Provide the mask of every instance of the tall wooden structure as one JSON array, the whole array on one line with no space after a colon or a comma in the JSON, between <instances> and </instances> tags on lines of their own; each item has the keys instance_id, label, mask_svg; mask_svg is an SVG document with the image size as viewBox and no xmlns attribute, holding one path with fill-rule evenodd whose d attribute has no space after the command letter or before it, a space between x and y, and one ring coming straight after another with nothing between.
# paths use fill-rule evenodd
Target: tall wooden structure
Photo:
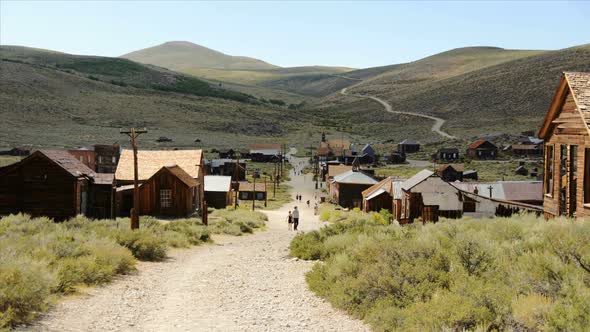
<instances>
[{"instance_id":1,"label":"tall wooden structure","mask_svg":"<svg viewBox=\"0 0 590 332\"><path fill-rule=\"evenodd\" d=\"M547 218L560 216L575 217L586 217L590 215L590 73L574 72L567 72L562 75L557 89L538 135L545 143L544 162L544 213Z\"/></svg>"}]
</instances>

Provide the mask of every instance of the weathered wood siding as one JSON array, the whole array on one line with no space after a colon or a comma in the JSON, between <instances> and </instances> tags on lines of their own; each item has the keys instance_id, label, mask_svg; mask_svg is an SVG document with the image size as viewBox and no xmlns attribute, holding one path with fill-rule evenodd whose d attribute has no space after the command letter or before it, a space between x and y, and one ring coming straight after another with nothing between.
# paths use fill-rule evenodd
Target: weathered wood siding
<instances>
[{"instance_id":1,"label":"weathered wood siding","mask_svg":"<svg viewBox=\"0 0 590 332\"><path fill-rule=\"evenodd\" d=\"M543 205L546 217L550 218L558 216L563 213L568 216L585 217L590 216L590 207L584 206L584 183L585 149L590 147L590 137L586 128L585 122L576 108L576 105L571 93L568 93L560 109L560 113L555 120L552 121L552 127L550 137L545 142L545 163L548 162L547 150L553 149L553 186L550 193L545 193ZM560 177L560 157L562 153L562 146L563 144L569 158L572 146L577 146L576 166L577 166L576 194L574 198L570 190L566 190L566 197L564 207L560 201L560 188L570 182L572 176L568 162L566 176ZM576 211L570 211L571 200L575 200L576 204ZM545 182L547 182L547 174L545 174Z\"/></svg>"},{"instance_id":2,"label":"weathered wood siding","mask_svg":"<svg viewBox=\"0 0 590 332\"><path fill-rule=\"evenodd\" d=\"M87 180L79 181L66 171L52 162L40 156L35 156L18 167L15 167L0 176L0 215L4 215L21 212L30 214L34 216L46 216L58 220L63 220L72 217L81 212L80 206L81 202L80 194L87 186Z\"/></svg>"},{"instance_id":3,"label":"weathered wood siding","mask_svg":"<svg viewBox=\"0 0 590 332\"><path fill-rule=\"evenodd\" d=\"M157 173L143 184L140 189L140 214L145 215L164 216L183 217L188 215L195 211L195 200L196 188L189 188L186 184L170 173L162 170ZM167 189L171 190L171 207L163 207L161 203L160 197L162 189Z\"/></svg>"}]
</instances>

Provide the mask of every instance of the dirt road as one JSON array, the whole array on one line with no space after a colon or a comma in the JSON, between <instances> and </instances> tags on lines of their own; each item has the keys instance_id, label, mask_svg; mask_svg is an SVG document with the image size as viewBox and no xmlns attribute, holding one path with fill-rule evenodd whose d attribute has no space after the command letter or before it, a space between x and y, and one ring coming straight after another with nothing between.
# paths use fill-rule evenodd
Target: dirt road
<instances>
[{"instance_id":1,"label":"dirt road","mask_svg":"<svg viewBox=\"0 0 590 332\"><path fill-rule=\"evenodd\" d=\"M186 250L171 251L169 262L153 263L140 263L138 274L124 277L108 286L88 290L86 294L67 299L59 304L34 326L26 329L41 331L369 331L368 327L337 310L308 290L303 274L310 269L312 262L297 261L288 257L288 245L295 233L287 231L286 214L294 203L280 210L266 212L269 217L268 230L248 236L236 237L215 237L216 243ZM314 200L311 177L292 176L293 195L302 193L304 202L308 199ZM303 203L298 205L301 209L301 222L300 229L305 231L318 228L321 224L311 210ZM294 159L295 169L303 169L304 159Z\"/></svg>"},{"instance_id":2,"label":"dirt road","mask_svg":"<svg viewBox=\"0 0 590 332\"><path fill-rule=\"evenodd\" d=\"M446 120L436 117L428 115L417 113L410 112L394 111L389 103L384 100L374 96L358 94L353 94L346 92L347 88L343 88L340 92L342 95L349 96L353 96L361 98L368 98L373 100L381 104L387 112L397 114L402 114L420 117L429 119L435 121L431 129L434 132L446 138L451 139L456 139L456 137L449 134L441 130Z\"/></svg>"}]
</instances>

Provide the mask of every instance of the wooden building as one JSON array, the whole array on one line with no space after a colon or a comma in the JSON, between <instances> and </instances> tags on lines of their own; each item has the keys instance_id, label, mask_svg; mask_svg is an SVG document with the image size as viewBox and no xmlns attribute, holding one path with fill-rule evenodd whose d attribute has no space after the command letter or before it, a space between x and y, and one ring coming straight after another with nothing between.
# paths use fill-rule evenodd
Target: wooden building
<instances>
[{"instance_id":1,"label":"wooden building","mask_svg":"<svg viewBox=\"0 0 590 332\"><path fill-rule=\"evenodd\" d=\"M230 148L231 149L228 149L218 150L218 154L220 159L234 159L236 156L236 151Z\"/></svg>"},{"instance_id":2,"label":"wooden building","mask_svg":"<svg viewBox=\"0 0 590 332\"><path fill-rule=\"evenodd\" d=\"M121 149L120 144L116 143L111 145L107 144L98 144L94 145L95 162L96 168L95 170L99 173L115 173L117 168L121 153Z\"/></svg>"},{"instance_id":3,"label":"wooden building","mask_svg":"<svg viewBox=\"0 0 590 332\"><path fill-rule=\"evenodd\" d=\"M361 171L358 167L353 166L353 169L340 174L334 177L330 182L330 193L332 202L333 202L343 207L350 208L362 208L363 197L362 192L377 183L377 180Z\"/></svg>"},{"instance_id":4,"label":"wooden building","mask_svg":"<svg viewBox=\"0 0 590 332\"><path fill-rule=\"evenodd\" d=\"M137 154L138 164L138 179L140 183L144 183L165 166L177 166L192 177L197 183L195 190L197 211L201 214L204 209L204 164L202 150L139 150ZM134 175L133 156L133 150L123 150L118 163L115 175L115 180L118 187L123 187L117 189L117 200L119 204L119 211L120 215L128 215L133 203L133 190L124 190L130 187L126 187L133 184Z\"/></svg>"},{"instance_id":5,"label":"wooden building","mask_svg":"<svg viewBox=\"0 0 590 332\"><path fill-rule=\"evenodd\" d=\"M276 162L281 161L283 156L281 144L270 143L268 144L253 144L250 149L249 153L250 155L250 159L255 162Z\"/></svg>"},{"instance_id":6,"label":"wooden building","mask_svg":"<svg viewBox=\"0 0 590 332\"><path fill-rule=\"evenodd\" d=\"M401 164L406 162L406 154L402 152L396 151L392 151L392 152L389 158L389 162L393 164Z\"/></svg>"},{"instance_id":7,"label":"wooden building","mask_svg":"<svg viewBox=\"0 0 590 332\"><path fill-rule=\"evenodd\" d=\"M440 166L436 168L436 174L443 180L448 182L463 181L464 164L446 164Z\"/></svg>"},{"instance_id":8,"label":"wooden building","mask_svg":"<svg viewBox=\"0 0 590 332\"><path fill-rule=\"evenodd\" d=\"M267 186L265 182L258 182L257 180L256 184L248 182L239 182L239 200L252 200L254 199L260 201L267 201Z\"/></svg>"},{"instance_id":9,"label":"wooden building","mask_svg":"<svg viewBox=\"0 0 590 332\"><path fill-rule=\"evenodd\" d=\"M222 209L226 207L231 204L232 200L232 180L231 176L206 175L204 179L205 181L205 201L207 202L207 206L218 209Z\"/></svg>"},{"instance_id":10,"label":"wooden building","mask_svg":"<svg viewBox=\"0 0 590 332\"><path fill-rule=\"evenodd\" d=\"M19 213L26 213L35 217L46 216L61 221L82 214L92 218L112 218L114 211L114 179L112 174L97 174L65 150L39 150L24 159L14 164L0 168L0 215Z\"/></svg>"},{"instance_id":11,"label":"wooden building","mask_svg":"<svg viewBox=\"0 0 590 332\"><path fill-rule=\"evenodd\" d=\"M422 222L434 222L438 221L439 216L450 218L460 218L462 215L462 203L460 199L459 190L450 184L444 181L430 170L422 170L414 176L398 185L399 194L395 197L401 197L398 204L394 203L394 207L400 209L400 211L394 211L394 216L399 216L398 220L401 224L412 223L416 218L421 218ZM396 188L392 189L395 193Z\"/></svg>"},{"instance_id":12,"label":"wooden building","mask_svg":"<svg viewBox=\"0 0 590 332\"><path fill-rule=\"evenodd\" d=\"M12 148L12 149L4 151L0 151L0 155L15 156L20 156L22 157L30 155L31 151L31 148L17 147Z\"/></svg>"},{"instance_id":13,"label":"wooden building","mask_svg":"<svg viewBox=\"0 0 590 332\"><path fill-rule=\"evenodd\" d=\"M512 154L520 156L538 156L542 155L542 153L543 149L542 144L515 144L510 146L510 150Z\"/></svg>"},{"instance_id":14,"label":"wooden building","mask_svg":"<svg viewBox=\"0 0 590 332\"><path fill-rule=\"evenodd\" d=\"M362 210L365 212L378 212L385 209L391 212L393 210L392 206L393 202L392 191L392 184L395 178L391 177L388 177L383 180L375 184L362 192L363 203L362 204Z\"/></svg>"},{"instance_id":15,"label":"wooden building","mask_svg":"<svg viewBox=\"0 0 590 332\"><path fill-rule=\"evenodd\" d=\"M590 217L590 130L588 126L590 122L590 73L574 72L566 72L561 77L559 85L547 112L538 136L544 140L545 147L544 160L544 201L543 205L545 217L550 218L559 216L576 217Z\"/></svg>"},{"instance_id":16,"label":"wooden building","mask_svg":"<svg viewBox=\"0 0 590 332\"><path fill-rule=\"evenodd\" d=\"M198 204L197 197L197 188L199 184L196 179L191 176L179 166L175 165L173 166L164 166L147 180L142 183L139 189L140 193L140 215L146 215L170 217L185 217L189 216L197 211Z\"/></svg>"},{"instance_id":17,"label":"wooden building","mask_svg":"<svg viewBox=\"0 0 590 332\"><path fill-rule=\"evenodd\" d=\"M216 175L231 176L233 181L244 181L246 178L246 172L247 166L244 161L240 161L233 159L213 159L207 163L207 174ZM236 173L236 165L238 168Z\"/></svg>"},{"instance_id":18,"label":"wooden building","mask_svg":"<svg viewBox=\"0 0 590 332\"><path fill-rule=\"evenodd\" d=\"M498 147L491 142L487 140L483 139L479 139L469 145L466 151L466 153L469 157L477 159L496 159L498 155Z\"/></svg>"},{"instance_id":19,"label":"wooden building","mask_svg":"<svg viewBox=\"0 0 590 332\"><path fill-rule=\"evenodd\" d=\"M86 148L80 148L78 149L72 149L68 150L68 154L69 153L81 162L87 166L94 171L96 171L96 161L95 154L94 150ZM109 173L114 173L114 171L113 171Z\"/></svg>"},{"instance_id":20,"label":"wooden building","mask_svg":"<svg viewBox=\"0 0 590 332\"><path fill-rule=\"evenodd\" d=\"M420 149L420 145L421 144L416 141L408 139L406 139L399 143L398 144L398 152L407 153L414 153L419 151Z\"/></svg>"},{"instance_id":21,"label":"wooden building","mask_svg":"<svg viewBox=\"0 0 590 332\"><path fill-rule=\"evenodd\" d=\"M460 158L459 149L455 148L441 148L437 150L437 151L433 156L433 160L438 161L454 161L459 159Z\"/></svg>"}]
</instances>

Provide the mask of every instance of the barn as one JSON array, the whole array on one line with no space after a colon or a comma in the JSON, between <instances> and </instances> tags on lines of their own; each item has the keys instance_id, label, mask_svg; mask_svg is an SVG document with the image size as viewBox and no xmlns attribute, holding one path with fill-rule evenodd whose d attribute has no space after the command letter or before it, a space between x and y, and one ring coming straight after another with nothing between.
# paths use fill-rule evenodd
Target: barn
<instances>
[{"instance_id":1,"label":"barn","mask_svg":"<svg viewBox=\"0 0 590 332\"><path fill-rule=\"evenodd\" d=\"M25 213L35 216L46 216L61 221L82 214L92 218L112 218L114 211L113 197L114 191L114 179L112 174L97 174L65 150L38 150L19 162L0 168L0 215L19 213Z\"/></svg>"},{"instance_id":2,"label":"barn","mask_svg":"<svg viewBox=\"0 0 590 332\"><path fill-rule=\"evenodd\" d=\"M561 77L559 85L547 112L538 136L543 139L545 144L544 161L545 168L544 174L543 199L544 213L547 218L562 216L573 217L590 217L590 73L576 72L565 72Z\"/></svg>"}]
</instances>

